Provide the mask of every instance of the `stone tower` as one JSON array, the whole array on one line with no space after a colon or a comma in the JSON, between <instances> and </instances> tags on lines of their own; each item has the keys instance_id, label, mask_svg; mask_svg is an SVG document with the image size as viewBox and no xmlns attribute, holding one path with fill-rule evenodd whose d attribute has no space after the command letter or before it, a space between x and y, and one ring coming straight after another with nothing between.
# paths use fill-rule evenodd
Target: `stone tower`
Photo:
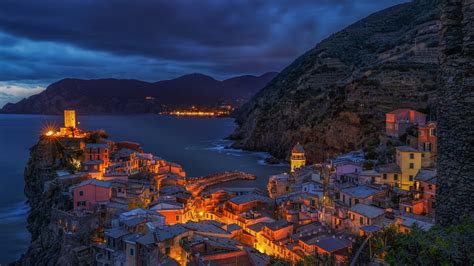
<instances>
[{"instance_id":1,"label":"stone tower","mask_svg":"<svg viewBox=\"0 0 474 266\"><path fill-rule=\"evenodd\" d=\"M436 209L436 222L441 225L447 225L458 223L466 215L474 218L474 202L472 198L474 191L474 0L444 0L442 10L441 46L443 50L441 61L440 85L438 93L438 175Z\"/></svg>"},{"instance_id":2,"label":"stone tower","mask_svg":"<svg viewBox=\"0 0 474 266\"><path fill-rule=\"evenodd\" d=\"M291 152L291 159L290 157L291 165L291 172L293 173L298 168L305 166L306 164L305 152L303 146L298 142L293 148Z\"/></svg>"},{"instance_id":3,"label":"stone tower","mask_svg":"<svg viewBox=\"0 0 474 266\"><path fill-rule=\"evenodd\" d=\"M64 127L67 128L76 128L76 119L75 110L64 110Z\"/></svg>"}]
</instances>

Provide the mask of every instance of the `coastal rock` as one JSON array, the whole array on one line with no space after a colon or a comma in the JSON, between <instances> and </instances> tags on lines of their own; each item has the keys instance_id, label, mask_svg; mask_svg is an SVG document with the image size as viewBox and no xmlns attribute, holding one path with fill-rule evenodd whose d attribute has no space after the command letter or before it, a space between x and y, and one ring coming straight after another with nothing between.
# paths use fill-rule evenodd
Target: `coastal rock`
<instances>
[{"instance_id":1,"label":"coastal rock","mask_svg":"<svg viewBox=\"0 0 474 266\"><path fill-rule=\"evenodd\" d=\"M385 113L398 108L412 108L428 113L430 118L434 119L436 98L437 73L439 69L439 56L440 0L418 0L409 3L401 4L373 14L334 34L294 61L246 104L236 112L239 127L230 137L236 141L233 147L251 150L261 150L266 151L279 158L288 158L290 148L298 141L304 145L309 161L319 161L337 153L359 148L383 132Z\"/></svg>"}]
</instances>

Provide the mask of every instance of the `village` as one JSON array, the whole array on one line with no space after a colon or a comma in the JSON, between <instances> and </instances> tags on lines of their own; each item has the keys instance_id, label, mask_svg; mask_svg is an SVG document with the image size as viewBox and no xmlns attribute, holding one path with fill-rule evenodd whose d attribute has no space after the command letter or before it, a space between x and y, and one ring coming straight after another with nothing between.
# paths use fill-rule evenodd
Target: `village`
<instances>
[{"instance_id":1,"label":"village","mask_svg":"<svg viewBox=\"0 0 474 266\"><path fill-rule=\"evenodd\" d=\"M254 180L256 176L241 172L226 172L203 177L188 177L181 166L144 151L140 144L126 141L115 142L96 132L86 132L77 127L75 110L64 110L64 126L58 130L50 128L44 131L42 138L60 143L69 154L73 154L68 169L55 169L55 178L44 183L44 192L57 188L61 188L64 204L52 208L50 227L70 241L83 244L74 250L78 260L98 265L267 265L278 259L295 264L310 256L322 257L336 264L348 264L355 251L356 239L365 239L387 227L394 227L401 232L409 232L414 225L426 231L434 225L436 190L436 122L428 121L426 115L415 110L399 109L386 114L386 132L384 138L396 144L392 161L380 165L367 158L362 150L349 152L316 164L307 164L304 146L297 142L291 151L289 172L268 177L267 192L257 188L217 186L223 182L234 180Z\"/></svg>"}]
</instances>

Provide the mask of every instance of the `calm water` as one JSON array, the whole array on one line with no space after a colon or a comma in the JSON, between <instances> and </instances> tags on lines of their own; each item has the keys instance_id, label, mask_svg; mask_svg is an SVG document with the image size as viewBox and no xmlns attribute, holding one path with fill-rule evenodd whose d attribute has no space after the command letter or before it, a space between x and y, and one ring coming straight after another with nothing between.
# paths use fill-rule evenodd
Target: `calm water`
<instances>
[{"instance_id":1,"label":"calm water","mask_svg":"<svg viewBox=\"0 0 474 266\"><path fill-rule=\"evenodd\" d=\"M234 181L222 185L237 186L258 187L264 190L269 175L289 170L287 166L270 166L263 163L266 154L226 149L224 148L231 143L222 139L234 131L235 125L232 119L214 118L180 118L168 116L148 115L128 116L79 116L80 127L87 130L98 129L105 129L113 140L128 140L140 143L146 152L150 152L167 160L181 164L186 171L188 176L200 176L228 170L241 170L257 175L257 181ZM27 247L29 243L29 235L25 227L28 209L23 191L24 182L23 177L23 171L28 159L29 147L35 144L42 128L54 122L58 126L62 124L62 116L14 115L0 115L0 186L3 190L0 194L0 235L2 239L0 243L0 263L10 262L18 258Z\"/></svg>"}]
</instances>

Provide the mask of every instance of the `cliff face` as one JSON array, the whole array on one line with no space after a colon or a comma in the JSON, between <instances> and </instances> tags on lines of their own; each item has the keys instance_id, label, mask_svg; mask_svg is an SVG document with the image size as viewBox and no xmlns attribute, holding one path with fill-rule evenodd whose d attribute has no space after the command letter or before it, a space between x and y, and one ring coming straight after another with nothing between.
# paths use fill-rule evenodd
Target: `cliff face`
<instances>
[{"instance_id":1,"label":"cliff face","mask_svg":"<svg viewBox=\"0 0 474 266\"><path fill-rule=\"evenodd\" d=\"M324 40L292 63L236 113L239 127L230 137L236 140L235 147L253 150L261 150L268 151L279 158L287 158L290 148L298 141L304 144L310 161L317 161L333 154L361 147L369 140L374 138L384 130L384 113L397 108L413 108L427 112L433 111L436 99L436 77L438 69L440 13L439 0L421 0L395 6L371 15Z\"/></svg>"},{"instance_id":2,"label":"cliff face","mask_svg":"<svg viewBox=\"0 0 474 266\"><path fill-rule=\"evenodd\" d=\"M442 18L443 26L441 31L443 52L442 59L439 93L438 122L438 172L436 222L442 225L449 225L457 223L466 215L474 219L474 202L471 198L474 190L474 64L474 0L451 0L444 1Z\"/></svg>"},{"instance_id":3,"label":"cliff face","mask_svg":"<svg viewBox=\"0 0 474 266\"><path fill-rule=\"evenodd\" d=\"M21 265L56 265L66 261L70 266L77 262L73 254L73 248L79 246L81 242L66 241L62 233L52 229L50 222L52 207L64 209L70 208L69 202L62 197L63 189L55 183L51 184L47 190L45 190L45 183L55 178L55 169L61 168L65 166L67 162L67 155L58 142L53 142L45 140L41 140L31 149L29 162L25 170L25 193L31 208L28 218L28 225L27 227L31 234L31 242L29 248L16 264Z\"/></svg>"},{"instance_id":4,"label":"cliff face","mask_svg":"<svg viewBox=\"0 0 474 266\"><path fill-rule=\"evenodd\" d=\"M188 107L192 105L213 106L219 105L223 102L232 104L236 104L249 99L272 79L277 73L267 73L260 76L241 76L221 81L216 80L211 77L200 74L187 75L171 80L167 80L151 83L137 80L121 79L100 79L94 80L66 79L53 83L44 91L14 104L10 103L0 109L1 113L61 114L64 109L73 108L82 114L125 113L144 113L161 111L168 107L178 107L183 106Z\"/></svg>"}]
</instances>

